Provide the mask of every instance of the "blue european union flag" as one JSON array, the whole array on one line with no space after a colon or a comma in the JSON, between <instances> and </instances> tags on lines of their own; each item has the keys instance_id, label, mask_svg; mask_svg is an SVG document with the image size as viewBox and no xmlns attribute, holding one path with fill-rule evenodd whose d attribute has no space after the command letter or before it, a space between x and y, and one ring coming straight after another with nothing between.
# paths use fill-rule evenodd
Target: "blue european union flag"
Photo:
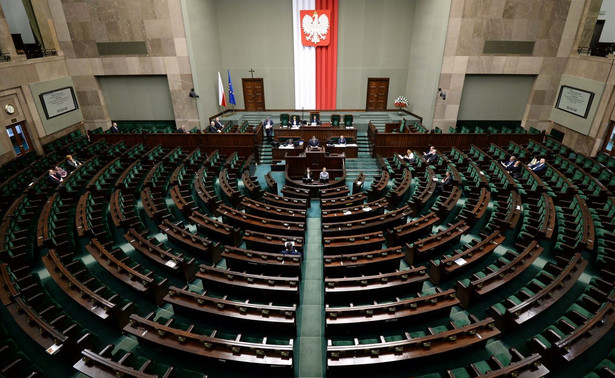
<instances>
[{"instance_id":1,"label":"blue european union flag","mask_svg":"<svg viewBox=\"0 0 615 378\"><path fill-rule=\"evenodd\" d=\"M229 94L229 103L235 105L236 105L236 101L235 99L234 92L231 80L230 71L231 70L227 70L228 76Z\"/></svg>"}]
</instances>

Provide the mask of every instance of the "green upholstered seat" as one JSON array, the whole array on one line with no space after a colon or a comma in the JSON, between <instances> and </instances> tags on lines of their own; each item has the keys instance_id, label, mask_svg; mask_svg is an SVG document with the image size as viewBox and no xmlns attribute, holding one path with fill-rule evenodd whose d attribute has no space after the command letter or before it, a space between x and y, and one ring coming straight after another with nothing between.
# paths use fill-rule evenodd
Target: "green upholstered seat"
<instances>
[{"instance_id":1,"label":"green upholstered seat","mask_svg":"<svg viewBox=\"0 0 615 378\"><path fill-rule=\"evenodd\" d=\"M353 125L353 121L354 119L352 114L345 114L343 118L343 121L345 126L351 126Z\"/></svg>"},{"instance_id":2,"label":"green upholstered seat","mask_svg":"<svg viewBox=\"0 0 615 378\"><path fill-rule=\"evenodd\" d=\"M280 115L280 124L283 126L288 126L289 124L290 119L290 115L287 113L283 113L281 114Z\"/></svg>"}]
</instances>

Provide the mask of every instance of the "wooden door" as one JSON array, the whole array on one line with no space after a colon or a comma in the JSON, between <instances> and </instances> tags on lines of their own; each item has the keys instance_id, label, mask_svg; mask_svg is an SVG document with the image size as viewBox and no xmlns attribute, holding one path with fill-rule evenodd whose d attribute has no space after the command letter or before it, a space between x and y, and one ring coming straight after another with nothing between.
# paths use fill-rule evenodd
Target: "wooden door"
<instances>
[{"instance_id":1,"label":"wooden door","mask_svg":"<svg viewBox=\"0 0 615 378\"><path fill-rule=\"evenodd\" d=\"M377 111L386 110L388 97L389 78L368 78L367 98L366 109L368 111Z\"/></svg>"},{"instance_id":2,"label":"wooden door","mask_svg":"<svg viewBox=\"0 0 615 378\"><path fill-rule=\"evenodd\" d=\"M245 110L248 111L265 111L265 98L264 93L263 78L244 78L242 79Z\"/></svg>"},{"instance_id":3,"label":"wooden door","mask_svg":"<svg viewBox=\"0 0 615 378\"><path fill-rule=\"evenodd\" d=\"M26 130L21 123L17 123L6 127L6 131L9 138L17 156L24 155L32 149L32 145L29 137Z\"/></svg>"}]
</instances>

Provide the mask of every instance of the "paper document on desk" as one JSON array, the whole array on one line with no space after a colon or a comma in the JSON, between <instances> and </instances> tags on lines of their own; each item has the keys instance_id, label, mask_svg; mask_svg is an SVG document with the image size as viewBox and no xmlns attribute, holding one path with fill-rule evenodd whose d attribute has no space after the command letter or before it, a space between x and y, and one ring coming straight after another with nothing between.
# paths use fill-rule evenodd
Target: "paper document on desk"
<instances>
[{"instance_id":1,"label":"paper document on desk","mask_svg":"<svg viewBox=\"0 0 615 378\"><path fill-rule=\"evenodd\" d=\"M457 265L462 266L468 263L467 262L466 260L462 258L459 258L454 261Z\"/></svg>"}]
</instances>

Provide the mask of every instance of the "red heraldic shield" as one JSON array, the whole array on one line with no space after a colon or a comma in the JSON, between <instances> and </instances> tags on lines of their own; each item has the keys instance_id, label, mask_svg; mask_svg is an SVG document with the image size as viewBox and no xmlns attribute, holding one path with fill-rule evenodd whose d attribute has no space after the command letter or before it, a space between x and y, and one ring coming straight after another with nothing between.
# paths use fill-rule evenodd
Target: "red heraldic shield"
<instances>
[{"instance_id":1,"label":"red heraldic shield","mask_svg":"<svg viewBox=\"0 0 615 378\"><path fill-rule=\"evenodd\" d=\"M300 10L300 23L302 39L302 44L305 46L328 46L330 39L329 35L331 28L331 10Z\"/></svg>"}]
</instances>

